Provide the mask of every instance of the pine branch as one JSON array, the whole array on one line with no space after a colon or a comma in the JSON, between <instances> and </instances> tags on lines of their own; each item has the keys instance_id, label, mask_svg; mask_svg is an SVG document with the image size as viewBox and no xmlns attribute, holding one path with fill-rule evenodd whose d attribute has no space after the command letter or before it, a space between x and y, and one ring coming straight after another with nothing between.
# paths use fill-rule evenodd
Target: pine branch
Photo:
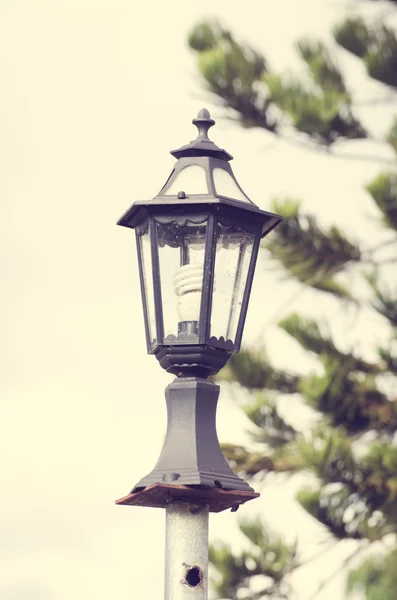
<instances>
[{"instance_id":1,"label":"pine branch","mask_svg":"<svg viewBox=\"0 0 397 600\"><path fill-rule=\"evenodd\" d=\"M280 392L293 393L298 389L299 378L283 371L272 367L263 350L257 351L250 351L242 349L239 353L234 355L227 365L217 377L224 381L236 381L242 386L249 390L261 389L276 390Z\"/></svg>"},{"instance_id":2,"label":"pine branch","mask_svg":"<svg viewBox=\"0 0 397 600\"><path fill-rule=\"evenodd\" d=\"M396 502L397 494L397 450L390 445L390 440L372 444L367 454L361 459L354 458L347 438L340 432L331 431L326 435L322 435L319 429L318 437L310 441L301 441L297 446L302 465L314 471L321 483L317 488L304 488L297 493L297 500L308 513L328 528L331 533L337 538L367 539L372 542L382 539L396 528L397 510Z\"/></svg>"},{"instance_id":3,"label":"pine branch","mask_svg":"<svg viewBox=\"0 0 397 600\"><path fill-rule=\"evenodd\" d=\"M370 194L375 202L382 215L383 221L385 225L396 232L397 232L397 177L395 173L390 171L385 171L380 173L377 177L368 184L367 184L366 189Z\"/></svg>"},{"instance_id":4,"label":"pine branch","mask_svg":"<svg viewBox=\"0 0 397 600\"><path fill-rule=\"evenodd\" d=\"M387 166L395 166L397 162L393 159L389 159L383 156L374 154L340 153L333 150L332 146L336 146L339 140L335 140L332 145L324 145L320 143L311 141L307 139L308 135L303 134L298 138L285 133L281 127L282 122L280 119L278 128L274 130L270 131L266 128L268 132L274 136L272 143L262 147L262 151L268 152L279 140L288 144L302 149L309 152L326 156L328 158L339 160L347 160L352 161L377 163ZM217 116L218 120L222 119L246 128L251 128L261 127L260 125L253 122L250 125L241 123L241 118L236 118L227 114ZM385 143L385 140L373 140L380 142ZM368 140L372 140L372 136L368 135Z\"/></svg>"},{"instance_id":5,"label":"pine branch","mask_svg":"<svg viewBox=\"0 0 397 600\"><path fill-rule=\"evenodd\" d=\"M392 87L397 88L397 37L393 30L382 23L382 19L379 19L375 27L368 27L365 21L362 17L352 17L345 20L334 28L334 37L337 43L349 52L362 59L367 68L367 71L370 77Z\"/></svg>"},{"instance_id":6,"label":"pine branch","mask_svg":"<svg viewBox=\"0 0 397 600\"><path fill-rule=\"evenodd\" d=\"M248 46L243 46L236 41L230 32L216 23L206 23L198 24L189 35L189 45L197 53L199 70L210 91L221 99L226 106L235 110L239 116L242 125L246 127L260 127L272 132L279 132L281 119L287 115L297 130L308 134L316 141L327 146L339 139L361 139L367 137L367 133L351 111L351 99L345 89L342 75L333 62L323 45L312 46L302 42L300 47L302 55L308 64L312 74L313 82L318 84L315 90L296 80L282 78L270 73L267 62L263 56Z\"/></svg>"},{"instance_id":7,"label":"pine branch","mask_svg":"<svg viewBox=\"0 0 397 600\"><path fill-rule=\"evenodd\" d=\"M253 341L253 347L256 347L262 343L263 337L265 333L269 327L275 324L279 321L280 317L284 316L287 311L291 308L298 298L308 291L308 287L313 280L314 286L319 282L323 275L320 271L310 281L303 282L291 296L287 298L285 302L279 306L273 314L266 320L256 336Z\"/></svg>"},{"instance_id":8,"label":"pine branch","mask_svg":"<svg viewBox=\"0 0 397 600\"><path fill-rule=\"evenodd\" d=\"M354 99L354 105L357 107L375 106L387 104L392 103L390 104L395 104L397 100L396 94L397 93L393 91L383 97L375 96L368 98Z\"/></svg>"},{"instance_id":9,"label":"pine branch","mask_svg":"<svg viewBox=\"0 0 397 600\"><path fill-rule=\"evenodd\" d=\"M397 593L397 574L395 566L396 564L397 552L395 548L388 554L380 556L374 556L366 560L356 569L349 573L347 585L347 594L349 595L354 591L358 589L363 590L367 598L371 598L383 600L395 600Z\"/></svg>"},{"instance_id":10,"label":"pine branch","mask_svg":"<svg viewBox=\"0 0 397 600\"><path fill-rule=\"evenodd\" d=\"M260 127L291 144L317 153L321 152L336 159L375 162L392 166L395 162L382 156L332 152L330 147L340 140L371 138L351 112L354 103L346 91L343 76L322 43L302 41L299 45L299 51L309 67L313 83L319 87L316 91L298 81L283 79L271 73L265 57L248 46L243 46L237 42L229 31L221 27L219 23L204 22L194 27L189 37L189 45L197 53L199 69L210 91L220 100L222 105L234 111L238 116L236 120L245 128ZM364 22L357 19L348 19L343 25L348 27L344 34L347 40L355 36L361 46L347 49L361 56L365 56L374 77L393 77L394 66L386 66L382 62L384 53L390 52L390 44L394 40L392 31L382 27L375 37L369 33ZM303 134L300 140L289 136L281 125L287 115L295 129L313 140L314 144L308 143ZM376 38L377 44L370 55L367 51L369 43L373 43Z\"/></svg>"},{"instance_id":11,"label":"pine branch","mask_svg":"<svg viewBox=\"0 0 397 600\"><path fill-rule=\"evenodd\" d=\"M291 145L295 146L316 154L317 155L321 154L328 157L340 160L347 160L363 162L374 162L389 166L395 166L396 162L394 159L389 159L379 155L367 154L345 153L334 152L330 146L325 147L317 143L314 144L306 140L303 135L300 139L284 134L281 130L272 132L274 135L281 140L286 142Z\"/></svg>"},{"instance_id":12,"label":"pine branch","mask_svg":"<svg viewBox=\"0 0 397 600\"><path fill-rule=\"evenodd\" d=\"M386 286L381 287L379 280L379 272L375 270L370 273L367 273L366 278L372 288L375 295L375 300L372 305L378 313L384 317L395 327L397 327L397 287L394 292L393 290ZM392 262L395 264L395 258Z\"/></svg>"},{"instance_id":13,"label":"pine branch","mask_svg":"<svg viewBox=\"0 0 397 600\"><path fill-rule=\"evenodd\" d=\"M350 556L343 560L343 561L339 567L330 573L330 575L325 578L316 589L314 593L310 596L308 600L316 600L318 594L326 588L334 579L338 574L345 570L348 565L360 554L368 547L369 542L363 541L354 551Z\"/></svg>"},{"instance_id":14,"label":"pine branch","mask_svg":"<svg viewBox=\"0 0 397 600\"><path fill-rule=\"evenodd\" d=\"M373 41L364 57L364 61L367 67L368 74L373 78L387 85L397 88L397 37L393 30L385 25L379 25L373 34Z\"/></svg>"},{"instance_id":15,"label":"pine branch","mask_svg":"<svg viewBox=\"0 0 397 600\"><path fill-rule=\"evenodd\" d=\"M264 334L268 328L270 326L278 322L279 318L287 312L287 311L303 293L307 291L308 288L303 285L301 285L294 294L291 295L265 322L263 326L260 330L258 334L254 339L253 344L254 347L261 343L263 339Z\"/></svg>"},{"instance_id":16,"label":"pine branch","mask_svg":"<svg viewBox=\"0 0 397 600\"><path fill-rule=\"evenodd\" d=\"M276 200L272 203L275 211L283 216L284 220L275 231L271 239L264 242L264 246L271 252L273 258L280 262L292 277L316 290L328 292L341 299L353 300L352 294L333 277L352 263L360 262L361 254L359 246L349 241L335 225L326 231L319 226L316 219L311 215L299 214L299 202L289 199L284 199L280 201Z\"/></svg>"},{"instance_id":17,"label":"pine branch","mask_svg":"<svg viewBox=\"0 0 397 600\"><path fill-rule=\"evenodd\" d=\"M210 91L220 98L230 107L239 113L242 123L249 127L252 123L270 131L275 131L277 127L277 120L270 113L270 99L258 90L263 77L268 71L267 62L263 56L248 46L243 46L236 41L228 30L224 28L217 22L202 22L193 28L188 39L190 47L197 53L199 70Z\"/></svg>"},{"instance_id":18,"label":"pine branch","mask_svg":"<svg viewBox=\"0 0 397 600\"><path fill-rule=\"evenodd\" d=\"M368 48L373 41L373 37L372 33L367 26L363 18L354 16L346 19L333 28L333 34L336 42L342 47L349 52L362 59L368 52Z\"/></svg>"},{"instance_id":19,"label":"pine branch","mask_svg":"<svg viewBox=\"0 0 397 600\"><path fill-rule=\"evenodd\" d=\"M385 241L371 248L367 251L367 256L371 257L372 256L376 253L383 249L397 244L397 238L393 238Z\"/></svg>"},{"instance_id":20,"label":"pine branch","mask_svg":"<svg viewBox=\"0 0 397 600\"><path fill-rule=\"evenodd\" d=\"M292 313L280 321L278 325L298 342L304 348L320 357L325 356L335 359L342 364L348 364L351 371L359 371L363 373L375 375L384 372L386 366L368 362L351 354L344 353L338 350L329 334L322 332L317 322L311 319L303 318L296 313Z\"/></svg>"},{"instance_id":21,"label":"pine branch","mask_svg":"<svg viewBox=\"0 0 397 600\"><path fill-rule=\"evenodd\" d=\"M391 257L391 258L375 261L373 261L373 265L378 267L381 266L387 265L389 264L396 265L396 257Z\"/></svg>"},{"instance_id":22,"label":"pine branch","mask_svg":"<svg viewBox=\"0 0 397 600\"><path fill-rule=\"evenodd\" d=\"M274 584L263 589L258 597L269 596L275 592L283 596L286 585L283 580L296 566L296 544L288 545L278 536L273 533L260 519L256 518L239 522L239 529L251 544L253 549L248 552L244 550L238 554L232 553L229 546L223 543L211 544L209 551L209 560L218 572L219 577L213 583L220 597L234 599L240 598L241 591L248 591L250 578L256 575L263 575L272 579Z\"/></svg>"},{"instance_id":23,"label":"pine branch","mask_svg":"<svg viewBox=\"0 0 397 600\"><path fill-rule=\"evenodd\" d=\"M397 154L397 117L395 117L391 127L387 135L386 140L392 147Z\"/></svg>"},{"instance_id":24,"label":"pine branch","mask_svg":"<svg viewBox=\"0 0 397 600\"><path fill-rule=\"evenodd\" d=\"M367 133L361 124L354 116L351 110L351 100L346 92L341 92L334 86L329 88L325 81L330 78L330 68L328 64L328 75L317 72L319 68L312 63L316 78L322 81L323 88L314 87L303 83L295 78L268 74L263 75L263 79L266 85L270 99L290 121L294 128L299 132L310 135L310 137L321 145L329 146L339 139L362 139L367 137ZM336 77L334 72L332 78Z\"/></svg>"},{"instance_id":25,"label":"pine branch","mask_svg":"<svg viewBox=\"0 0 397 600\"><path fill-rule=\"evenodd\" d=\"M311 406L328 416L335 427L342 426L351 434L373 430L387 432L394 431L397 427L397 414L396 407L378 388L373 374L363 374L354 370L358 367L357 358L347 356L343 360L323 354L322 359L325 374L319 375L311 375L301 378L300 391ZM361 367L368 368L364 362Z\"/></svg>"},{"instance_id":26,"label":"pine branch","mask_svg":"<svg viewBox=\"0 0 397 600\"><path fill-rule=\"evenodd\" d=\"M308 39L304 39L298 42L297 47L299 54L307 64L314 82L325 91L329 89L335 89L342 94L348 94L342 73L332 58L322 42L315 41Z\"/></svg>"},{"instance_id":27,"label":"pine branch","mask_svg":"<svg viewBox=\"0 0 397 600\"><path fill-rule=\"evenodd\" d=\"M261 474L262 478L267 474L271 472L284 473L289 473L295 471L299 466L299 457L292 454L284 453L265 452L263 444L258 452L248 451L245 447L224 442L221 446L224 455L235 471L244 478L250 479L254 476Z\"/></svg>"},{"instance_id":28,"label":"pine branch","mask_svg":"<svg viewBox=\"0 0 397 600\"><path fill-rule=\"evenodd\" d=\"M290 425L281 417L277 408L276 401L263 393L257 393L254 400L242 406L244 412L257 429L250 433L252 440L257 443L265 444L273 450L281 450L288 444L296 439L297 435L297 430ZM274 453L272 457L274 459L276 455Z\"/></svg>"},{"instance_id":29,"label":"pine branch","mask_svg":"<svg viewBox=\"0 0 397 600\"><path fill-rule=\"evenodd\" d=\"M327 547L322 549L321 551L317 552L307 559L302 562L298 564L297 569L303 567L305 567L315 561L320 557L326 554L338 546L340 540L335 540L333 537L331 541Z\"/></svg>"}]
</instances>

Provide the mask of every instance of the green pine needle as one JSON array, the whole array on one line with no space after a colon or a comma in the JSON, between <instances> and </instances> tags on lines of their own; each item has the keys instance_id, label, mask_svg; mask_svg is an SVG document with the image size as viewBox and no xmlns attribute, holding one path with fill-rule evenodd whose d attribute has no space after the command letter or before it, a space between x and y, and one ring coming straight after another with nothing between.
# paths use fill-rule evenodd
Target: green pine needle
<instances>
[{"instance_id":1,"label":"green pine needle","mask_svg":"<svg viewBox=\"0 0 397 600\"><path fill-rule=\"evenodd\" d=\"M360 261L361 255L359 246L349 241L342 233L338 227L333 226L327 232L319 226L315 217L311 215L301 215L299 208L299 202L289 199L282 200L278 199L273 202L274 209L285 218L282 222L264 245L271 253L274 259L278 260L289 273L300 282L319 290L328 292L337 297L352 300L352 293L344 288L334 277L349 265Z\"/></svg>"}]
</instances>

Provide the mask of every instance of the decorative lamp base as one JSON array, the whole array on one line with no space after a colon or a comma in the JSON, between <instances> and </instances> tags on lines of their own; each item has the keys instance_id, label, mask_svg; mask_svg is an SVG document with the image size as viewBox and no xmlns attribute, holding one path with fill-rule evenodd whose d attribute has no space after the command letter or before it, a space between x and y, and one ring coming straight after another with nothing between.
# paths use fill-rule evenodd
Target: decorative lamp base
<instances>
[{"instance_id":1,"label":"decorative lamp base","mask_svg":"<svg viewBox=\"0 0 397 600\"><path fill-rule=\"evenodd\" d=\"M193 377L176 379L166 388L166 395L168 419L166 436L160 457L154 469L134 486L132 492L159 483L166 483L176 485L188 485L213 487L225 490L239 490L249 492L254 491L246 482L234 474L222 453L219 443L216 430L216 410L219 393L219 386L208 380Z\"/></svg>"}]
</instances>

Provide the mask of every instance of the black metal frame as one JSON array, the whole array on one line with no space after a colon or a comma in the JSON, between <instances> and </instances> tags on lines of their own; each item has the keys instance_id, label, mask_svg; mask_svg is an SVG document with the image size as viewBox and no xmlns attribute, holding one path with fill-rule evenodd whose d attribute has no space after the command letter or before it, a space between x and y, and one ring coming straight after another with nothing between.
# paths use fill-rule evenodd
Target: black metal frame
<instances>
[{"instance_id":1,"label":"black metal frame","mask_svg":"<svg viewBox=\"0 0 397 600\"><path fill-rule=\"evenodd\" d=\"M141 292L142 303L144 316L144 321L145 333L147 345L148 352L150 352L152 345L152 341L150 338L150 328L148 310L148 304L146 284L144 269L144 260L142 243L143 239L143 233L136 231L136 242L139 272Z\"/></svg>"},{"instance_id":2,"label":"black metal frame","mask_svg":"<svg viewBox=\"0 0 397 600\"><path fill-rule=\"evenodd\" d=\"M158 247L157 230L157 224L152 217L149 221L150 240L152 263L153 288L154 300L154 305L156 325L156 339L157 343L161 342L164 338L164 325L162 301L161 278Z\"/></svg>"},{"instance_id":3,"label":"black metal frame","mask_svg":"<svg viewBox=\"0 0 397 600\"><path fill-rule=\"evenodd\" d=\"M237 328L235 342L236 353L240 349L242 336L246 318L247 314L248 305L252 287L253 280L255 269L259 248L261 238L257 236L254 242L248 271L248 275L243 298L240 314L239 321Z\"/></svg>"},{"instance_id":4,"label":"black metal frame","mask_svg":"<svg viewBox=\"0 0 397 600\"><path fill-rule=\"evenodd\" d=\"M209 215L204 262L203 277L202 292L200 312L199 323L200 321L199 338L199 344L207 344L209 339L211 318L212 297L213 293L215 260L216 242L216 235L217 235L215 218L213 214Z\"/></svg>"},{"instance_id":5,"label":"black metal frame","mask_svg":"<svg viewBox=\"0 0 397 600\"><path fill-rule=\"evenodd\" d=\"M198 127L199 133L197 139L171 153L178 159L169 178L157 196L150 200L135 202L118 221L119 225L137 230L138 238L143 225L148 224L150 233L154 312L156 324L156 342L150 339L150 326L148 310L148 295L152 291L145 288L145 272L142 264L143 254L139 249L138 255L148 352L155 354L164 369L179 376L207 377L214 374L227 363L233 353L239 350L246 317L260 240L278 225L281 219L279 215L261 210L246 195L235 178L229 162L233 157L208 139L208 129L215 123L204 109L193 122ZM197 218L208 219L207 223L202 292L199 322L199 339L195 340L180 332L177 336L164 336L164 321L156 219L161 223L176 222L192 214ZM218 224L233 224L255 235L245 288L234 340L211 336L211 317ZM195 165L204 169L208 188L199 194L187 195L188 190L178 190L177 194L169 195L167 192L184 169ZM231 177L247 201L230 198L217 193L213 173L216 168L222 169ZM239 276L236 272L235 291ZM241 255L238 270L241 270Z\"/></svg>"}]
</instances>

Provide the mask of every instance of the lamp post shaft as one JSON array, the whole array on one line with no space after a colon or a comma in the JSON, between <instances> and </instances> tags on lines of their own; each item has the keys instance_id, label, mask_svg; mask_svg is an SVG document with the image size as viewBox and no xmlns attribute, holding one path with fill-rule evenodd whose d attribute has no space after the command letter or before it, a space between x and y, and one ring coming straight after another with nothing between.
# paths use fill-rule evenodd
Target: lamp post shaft
<instances>
[{"instance_id":1,"label":"lamp post shaft","mask_svg":"<svg viewBox=\"0 0 397 600\"><path fill-rule=\"evenodd\" d=\"M208 531L209 513L208 506L197 506L193 504L182 502L175 502L166 507L165 573L165 591L164 600L207 600L208 596Z\"/></svg>"}]
</instances>

